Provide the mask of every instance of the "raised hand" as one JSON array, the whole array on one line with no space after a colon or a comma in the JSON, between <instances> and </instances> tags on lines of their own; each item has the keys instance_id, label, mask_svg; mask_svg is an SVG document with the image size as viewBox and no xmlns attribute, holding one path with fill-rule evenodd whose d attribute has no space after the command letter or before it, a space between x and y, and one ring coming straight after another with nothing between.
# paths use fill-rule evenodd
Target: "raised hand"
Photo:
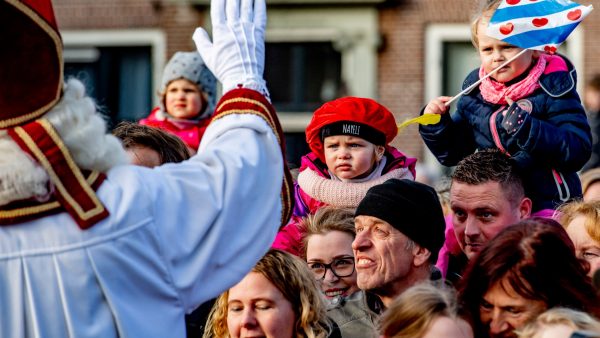
<instances>
[{"instance_id":1,"label":"raised hand","mask_svg":"<svg viewBox=\"0 0 600 338\"><path fill-rule=\"evenodd\" d=\"M265 48L264 41L266 22L266 0L211 0L211 12L213 40L211 43L207 32L202 28L197 28L193 36L197 49L208 67L222 84L224 93L240 86L259 91L268 98L269 94L263 77Z\"/></svg>"},{"instance_id":2,"label":"raised hand","mask_svg":"<svg viewBox=\"0 0 600 338\"><path fill-rule=\"evenodd\" d=\"M440 96L440 97L434 99L430 101L427 105L424 110L424 114L437 114L441 115L445 114L448 110L448 106L447 108L446 103L447 102L453 97L444 96Z\"/></svg>"}]
</instances>

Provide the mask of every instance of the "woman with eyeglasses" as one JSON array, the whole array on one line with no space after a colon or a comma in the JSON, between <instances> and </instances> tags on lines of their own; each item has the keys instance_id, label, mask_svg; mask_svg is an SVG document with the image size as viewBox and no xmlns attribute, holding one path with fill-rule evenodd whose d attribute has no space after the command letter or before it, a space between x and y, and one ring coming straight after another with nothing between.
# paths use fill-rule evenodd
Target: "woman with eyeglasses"
<instances>
[{"instance_id":1,"label":"woman with eyeglasses","mask_svg":"<svg viewBox=\"0 0 600 338\"><path fill-rule=\"evenodd\" d=\"M303 240L303 253L310 271L320 287L322 292L329 301L327 315L337 323L344 338L354 338L377 337L377 328L372 324L378 315L371 311L367 305L367 295L358 288L355 268L353 251L351 246L355 237L354 218L354 209L325 206L305 218L301 224L305 233Z\"/></svg>"},{"instance_id":2,"label":"woman with eyeglasses","mask_svg":"<svg viewBox=\"0 0 600 338\"><path fill-rule=\"evenodd\" d=\"M304 240L304 253L309 268L327 299L331 301L337 298L349 296L358 291L357 278L354 266L354 258L351 244L355 237L354 222L354 211L350 209L323 207L314 214L304 219L303 225L307 231Z\"/></svg>"}]
</instances>

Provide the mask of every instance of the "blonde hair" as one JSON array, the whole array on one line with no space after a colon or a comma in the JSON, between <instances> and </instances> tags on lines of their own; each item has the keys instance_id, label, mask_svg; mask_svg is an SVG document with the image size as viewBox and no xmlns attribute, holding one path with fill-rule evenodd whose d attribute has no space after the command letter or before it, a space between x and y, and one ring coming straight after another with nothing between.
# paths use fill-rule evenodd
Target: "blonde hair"
<instances>
[{"instance_id":1,"label":"blonde hair","mask_svg":"<svg viewBox=\"0 0 600 338\"><path fill-rule=\"evenodd\" d=\"M272 249L257 263L252 272L259 273L269 280L284 296L291 304L296 316L296 321L294 327L294 338L326 338L330 332L330 326L326 314L325 304L314 279L309 272L305 262L290 254L282 251ZM209 315L203 338L218 337L230 337L227 326L228 297L230 292L226 291L218 297Z\"/></svg>"},{"instance_id":2,"label":"blonde hair","mask_svg":"<svg viewBox=\"0 0 600 338\"><path fill-rule=\"evenodd\" d=\"M303 258L306 258L306 250L309 239L313 235L323 235L332 231L338 231L349 234L353 239L356 235L354 223L354 209L346 208L338 208L330 206L323 206L313 214L309 214L307 217L303 218L300 225L305 231L302 242L303 248L302 247Z\"/></svg>"},{"instance_id":3,"label":"blonde hair","mask_svg":"<svg viewBox=\"0 0 600 338\"><path fill-rule=\"evenodd\" d=\"M532 322L524 326L521 330L517 330L518 338L532 338L537 334L543 331L546 327L560 324L568 326L575 330L581 330L590 331L600 334L600 322L590 315L584 312L571 309L558 307L548 310L541 314Z\"/></svg>"},{"instance_id":4,"label":"blonde hair","mask_svg":"<svg viewBox=\"0 0 600 338\"><path fill-rule=\"evenodd\" d=\"M423 336L435 319L441 316L449 317L454 319L459 318L458 314L456 296L454 292L447 288L440 288L426 282L414 286L408 289L392 302L389 308L385 311L380 320L379 327L379 331L382 336L398 338L411 338Z\"/></svg>"},{"instance_id":5,"label":"blonde hair","mask_svg":"<svg viewBox=\"0 0 600 338\"><path fill-rule=\"evenodd\" d=\"M62 98L43 118L47 119L56 130L76 163L81 169L94 170L105 172L114 166L128 162L126 153L118 139L107 133L106 123L101 115L97 113L94 101L85 94L85 87L81 82L75 79L69 79L64 85ZM23 152L3 130L0 134L0 151L2 155L0 159L0 205L5 205L14 201L31 198L41 201L47 200L52 191L49 182L49 177L45 170L35 161Z\"/></svg>"},{"instance_id":6,"label":"blonde hair","mask_svg":"<svg viewBox=\"0 0 600 338\"><path fill-rule=\"evenodd\" d=\"M476 13L471 22L471 41L474 47L477 49L479 48L478 37L477 38L478 31L478 27L480 23L482 18L489 15L490 17L500 4L502 0L480 0L479 3L478 9Z\"/></svg>"},{"instance_id":7,"label":"blonde hair","mask_svg":"<svg viewBox=\"0 0 600 338\"><path fill-rule=\"evenodd\" d=\"M585 217L584 225L587 232L593 240L600 243L600 200L591 201L585 202L587 201L577 200L579 201L574 201L561 205L556 212L560 215L560 222L563 226L566 229L573 220L579 216Z\"/></svg>"}]
</instances>

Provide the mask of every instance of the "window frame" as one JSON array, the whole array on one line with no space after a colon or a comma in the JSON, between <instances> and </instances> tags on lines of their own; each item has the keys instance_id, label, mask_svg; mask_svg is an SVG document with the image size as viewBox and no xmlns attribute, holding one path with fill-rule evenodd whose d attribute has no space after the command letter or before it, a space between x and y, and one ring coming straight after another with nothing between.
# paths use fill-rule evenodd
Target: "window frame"
<instances>
[{"instance_id":1,"label":"window frame","mask_svg":"<svg viewBox=\"0 0 600 338\"><path fill-rule=\"evenodd\" d=\"M106 30L67 30L61 31L62 38L65 49L71 48L100 47L133 47L142 46L151 48L152 81L151 88L155 89L158 88L161 82L162 72L166 62L166 52L167 46L165 33L159 29L108 29ZM153 106L159 105L159 98L151 92Z\"/></svg>"},{"instance_id":2,"label":"window frame","mask_svg":"<svg viewBox=\"0 0 600 338\"><path fill-rule=\"evenodd\" d=\"M378 59L377 50L381 43L381 38L379 32L379 14L377 8L372 6L342 7L321 6L317 7L306 6L292 10L278 7L269 8L269 18L266 29L266 42L332 42L335 49L341 53L342 59L342 81L347 87L348 95L377 99L377 73ZM278 112L282 126L284 132L304 132L312 116L311 110L301 112ZM205 18L205 27L211 27L210 15L207 11Z\"/></svg>"}]
</instances>

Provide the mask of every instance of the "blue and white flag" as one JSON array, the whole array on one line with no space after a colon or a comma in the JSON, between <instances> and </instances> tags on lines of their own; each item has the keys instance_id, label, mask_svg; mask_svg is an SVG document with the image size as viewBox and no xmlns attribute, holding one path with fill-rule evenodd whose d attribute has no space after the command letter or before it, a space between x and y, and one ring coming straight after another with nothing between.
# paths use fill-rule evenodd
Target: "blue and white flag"
<instances>
[{"instance_id":1,"label":"blue and white flag","mask_svg":"<svg viewBox=\"0 0 600 338\"><path fill-rule=\"evenodd\" d=\"M563 43L580 22L592 11L592 6L584 6L568 0L504 0L494 13L486 30L487 35L519 47L544 51L550 53L556 52L558 46Z\"/></svg>"}]
</instances>

